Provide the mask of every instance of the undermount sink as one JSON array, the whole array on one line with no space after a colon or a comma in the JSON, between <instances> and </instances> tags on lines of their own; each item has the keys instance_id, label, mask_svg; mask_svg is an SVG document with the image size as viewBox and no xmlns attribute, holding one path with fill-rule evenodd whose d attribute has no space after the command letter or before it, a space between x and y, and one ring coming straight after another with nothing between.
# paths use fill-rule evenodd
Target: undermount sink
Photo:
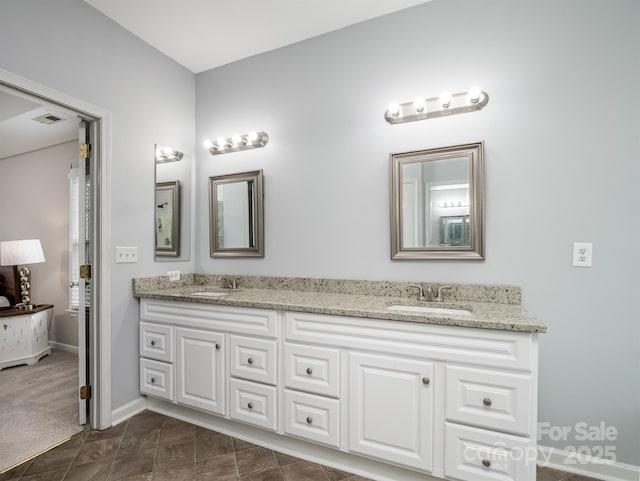
<instances>
[{"instance_id":1,"label":"undermount sink","mask_svg":"<svg viewBox=\"0 0 640 481\"><path fill-rule=\"evenodd\" d=\"M471 310L451 308L422 306L404 305L393 305L388 307L387 306L387 310L418 313L430 314L451 315L468 316L472 315Z\"/></svg>"},{"instance_id":2,"label":"undermount sink","mask_svg":"<svg viewBox=\"0 0 640 481\"><path fill-rule=\"evenodd\" d=\"M188 294L194 296L198 296L215 298L222 297L226 296L228 293L226 292L212 291L202 291L198 292L194 292Z\"/></svg>"}]
</instances>

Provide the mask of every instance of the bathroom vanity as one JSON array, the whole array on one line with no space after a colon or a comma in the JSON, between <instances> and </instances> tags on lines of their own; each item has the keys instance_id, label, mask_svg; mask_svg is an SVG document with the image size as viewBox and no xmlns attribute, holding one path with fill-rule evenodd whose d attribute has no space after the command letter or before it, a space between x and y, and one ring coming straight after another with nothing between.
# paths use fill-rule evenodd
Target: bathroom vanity
<instances>
[{"instance_id":1,"label":"bathroom vanity","mask_svg":"<svg viewBox=\"0 0 640 481\"><path fill-rule=\"evenodd\" d=\"M40 305L29 311L20 311L13 309L0 311L0 370L9 367L24 364L32 365L36 363L43 357L51 353L51 349L48 342L48 318L52 315L53 305Z\"/></svg>"},{"instance_id":2,"label":"bathroom vanity","mask_svg":"<svg viewBox=\"0 0 640 481\"><path fill-rule=\"evenodd\" d=\"M227 291L200 285L166 289L149 288L142 283L134 287L135 296L140 297L140 391L147 396L150 409L190 421L257 444L376 479L393 480L423 480L429 477L464 480L535 480L538 334L547 328L522 310L519 305L460 300L468 286L455 286L451 303L437 303L435 312L389 309L393 305L419 309L426 306L410 298L402 282L383 292L363 293L341 283L339 289L307 290L248 288ZM519 289L500 285L510 291L519 301Z\"/></svg>"}]
</instances>

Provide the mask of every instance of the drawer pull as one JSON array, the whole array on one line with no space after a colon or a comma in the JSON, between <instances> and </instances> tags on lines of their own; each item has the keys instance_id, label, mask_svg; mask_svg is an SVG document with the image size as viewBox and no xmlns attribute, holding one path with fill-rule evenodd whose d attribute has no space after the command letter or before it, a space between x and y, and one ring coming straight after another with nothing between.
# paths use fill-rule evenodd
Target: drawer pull
<instances>
[{"instance_id":1,"label":"drawer pull","mask_svg":"<svg viewBox=\"0 0 640 481\"><path fill-rule=\"evenodd\" d=\"M311 423L313 422L312 417L310 417L310 416L306 418L306 422L309 424L313 424Z\"/></svg>"},{"instance_id":2,"label":"drawer pull","mask_svg":"<svg viewBox=\"0 0 640 481\"><path fill-rule=\"evenodd\" d=\"M220 344L216 343L215 345L215 349L218 350L220 350Z\"/></svg>"},{"instance_id":3,"label":"drawer pull","mask_svg":"<svg viewBox=\"0 0 640 481\"><path fill-rule=\"evenodd\" d=\"M314 372L312 370L311 368L307 368L306 371L307 374L310 375Z\"/></svg>"},{"instance_id":4,"label":"drawer pull","mask_svg":"<svg viewBox=\"0 0 640 481\"><path fill-rule=\"evenodd\" d=\"M483 466L488 467L492 466L491 465L491 461L490 460L485 458L485 459L482 460L482 462Z\"/></svg>"},{"instance_id":5,"label":"drawer pull","mask_svg":"<svg viewBox=\"0 0 640 481\"><path fill-rule=\"evenodd\" d=\"M155 346L156 345L156 341L155 340L151 340L150 343L151 346Z\"/></svg>"},{"instance_id":6,"label":"drawer pull","mask_svg":"<svg viewBox=\"0 0 640 481\"><path fill-rule=\"evenodd\" d=\"M430 384L430 379L428 377L424 377L422 378L422 382L425 386L426 385Z\"/></svg>"},{"instance_id":7,"label":"drawer pull","mask_svg":"<svg viewBox=\"0 0 640 481\"><path fill-rule=\"evenodd\" d=\"M156 380L155 376L154 378L153 376L150 380L151 383L154 384L155 384Z\"/></svg>"},{"instance_id":8,"label":"drawer pull","mask_svg":"<svg viewBox=\"0 0 640 481\"><path fill-rule=\"evenodd\" d=\"M249 410L250 409L253 409L253 403L249 402L247 406Z\"/></svg>"},{"instance_id":9,"label":"drawer pull","mask_svg":"<svg viewBox=\"0 0 640 481\"><path fill-rule=\"evenodd\" d=\"M490 398L484 398L483 400L483 404L486 406L491 406L492 402Z\"/></svg>"},{"instance_id":10,"label":"drawer pull","mask_svg":"<svg viewBox=\"0 0 640 481\"><path fill-rule=\"evenodd\" d=\"M252 365L254 361L253 358L248 358L247 362L248 362L249 365Z\"/></svg>"}]
</instances>

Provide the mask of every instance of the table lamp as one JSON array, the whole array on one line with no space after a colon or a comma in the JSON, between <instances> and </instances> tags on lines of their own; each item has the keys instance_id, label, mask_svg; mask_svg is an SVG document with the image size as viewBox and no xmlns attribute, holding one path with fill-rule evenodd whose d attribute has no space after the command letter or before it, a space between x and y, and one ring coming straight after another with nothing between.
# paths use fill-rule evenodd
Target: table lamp
<instances>
[{"instance_id":1,"label":"table lamp","mask_svg":"<svg viewBox=\"0 0 640 481\"><path fill-rule=\"evenodd\" d=\"M34 306L31 302L29 291L30 287L29 274L31 273L26 265L31 264L45 262L45 258L39 238L38 239L24 240L6 241L0 242L0 265L5 266L19 266L18 271L20 278L21 298L22 302L15 305L20 310L33 310Z\"/></svg>"}]
</instances>

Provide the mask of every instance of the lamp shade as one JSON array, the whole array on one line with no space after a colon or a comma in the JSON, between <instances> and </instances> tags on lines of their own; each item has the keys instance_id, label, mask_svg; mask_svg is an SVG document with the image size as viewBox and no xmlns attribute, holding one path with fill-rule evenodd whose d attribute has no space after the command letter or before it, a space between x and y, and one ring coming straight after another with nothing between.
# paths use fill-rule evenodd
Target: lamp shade
<instances>
[{"instance_id":1,"label":"lamp shade","mask_svg":"<svg viewBox=\"0 0 640 481\"><path fill-rule=\"evenodd\" d=\"M37 239L27 240L5 241L0 243L0 265L7 266L31 264L45 262L45 259L40 240Z\"/></svg>"}]
</instances>

